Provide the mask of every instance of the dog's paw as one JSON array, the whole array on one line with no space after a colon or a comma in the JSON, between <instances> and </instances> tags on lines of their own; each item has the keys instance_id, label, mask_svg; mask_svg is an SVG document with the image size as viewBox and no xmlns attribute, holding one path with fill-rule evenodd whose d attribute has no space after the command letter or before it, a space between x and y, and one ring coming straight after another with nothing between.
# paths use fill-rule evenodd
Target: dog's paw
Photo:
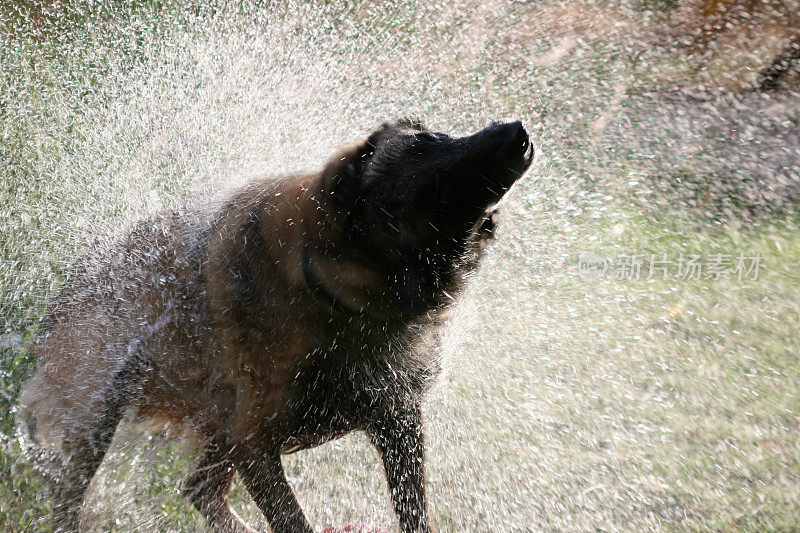
<instances>
[{"instance_id":1,"label":"dog's paw","mask_svg":"<svg viewBox=\"0 0 800 533\"><path fill-rule=\"evenodd\" d=\"M389 531L381 526L377 526L364 524L345 524L347 525L331 526L325 527L322 531L322 533L389 533Z\"/></svg>"}]
</instances>

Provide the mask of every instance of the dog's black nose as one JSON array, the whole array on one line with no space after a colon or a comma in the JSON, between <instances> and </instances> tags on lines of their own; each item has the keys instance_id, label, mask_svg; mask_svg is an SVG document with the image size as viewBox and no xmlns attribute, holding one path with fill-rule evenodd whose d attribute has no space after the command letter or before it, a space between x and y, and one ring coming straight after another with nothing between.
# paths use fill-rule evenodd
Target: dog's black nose
<instances>
[{"instance_id":1,"label":"dog's black nose","mask_svg":"<svg viewBox=\"0 0 800 533\"><path fill-rule=\"evenodd\" d=\"M481 145L490 150L495 150L507 156L519 156L525 154L530 149L531 143L527 132L520 121L505 123L496 123L491 125L474 136L475 139L480 141Z\"/></svg>"},{"instance_id":2,"label":"dog's black nose","mask_svg":"<svg viewBox=\"0 0 800 533\"><path fill-rule=\"evenodd\" d=\"M510 153L519 154L525 153L530 148L530 142L528 134L520 121L514 121L503 125L503 127L507 141L507 149Z\"/></svg>"},{"instance_id":3,"label":"dog's black nose","mask_svg":"<svg viewBox=\"0 0 800 533\"><path fill-rule=\"evenodd\" d=\"M462 159L465 174L476 173L485 181L489 181L495 191L505 191L521 176L531 163L533 159L534 150L528 134L520 121L504 123L494 123L473 135L457 140L458 144L468 148Z\"/></svg>"}]
</instances>

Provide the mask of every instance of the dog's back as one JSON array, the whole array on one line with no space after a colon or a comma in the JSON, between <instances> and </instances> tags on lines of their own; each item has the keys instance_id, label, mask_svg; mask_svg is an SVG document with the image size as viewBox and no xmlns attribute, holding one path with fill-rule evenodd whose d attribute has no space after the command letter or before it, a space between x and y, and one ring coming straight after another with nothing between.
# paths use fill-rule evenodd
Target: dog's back
<instances>
[{"instance_id":1,"label":"dog's back","mask_svg":"<svg viewBox=\"0 0 800 533\"><path fill-rule=\"evenodd\" d=\"M133 225L121 238L86 254L72 266L43 323L43 332L31 350L38 356L36 370L21 392L19 410L24 433L31 443L65 461L77 449L96 446L99 434L128 407L144 421L153 417L172 423L194 425L212 432L226 422L235 393L230 382L240 371L238 359L219 357L221 346L236 346L241 339L227 337L234 328L237 332L257 317L249 315L249 307L260 306L246 292L256 290L269 295L268 303L260 302L261 326L273 330L276 341L265 339L264 345L291 342L291 333L281 336L278 328L303 329L287 318L298 298L288 290L291 284L279 270L299 253L289 242L297 240L280 232L296 232L300 216L297 195L303 193L303 177L297 176L279 179L264 179L234 193L226 202L196 205L154 215ZM246 262L255 256L271 256L273 268L246 274ZM274 226L277 245L256 242L259 230L252 225L265 223ZM266 358L253 364L269 367ZM257 280L259 287L246 286Z\"/></svg>"}]
</instances>

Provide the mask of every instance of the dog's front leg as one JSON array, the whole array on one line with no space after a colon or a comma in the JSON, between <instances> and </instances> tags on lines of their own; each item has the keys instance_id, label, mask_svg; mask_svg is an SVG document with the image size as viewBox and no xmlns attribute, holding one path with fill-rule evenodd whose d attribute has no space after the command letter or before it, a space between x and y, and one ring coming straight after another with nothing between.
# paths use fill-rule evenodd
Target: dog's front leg
<instances>
[{"instance_id":1,"label":"dog's front leg","mask_svg":"<svg viewBox=\"0 0 800 533\"><path fill-rule=\"evenodd\" d=\"M248 491L268 521L273 533L313 533L313 529L306 519L302 510L285 476L281 461L279 449L264 454L239 447L233 454L236 467Z\"/></svg>"},{"instance_id":2,"label":"dog's front leg","mask_svg":"<svg viewBox=\"0 0 800 533\"><path fill-rule=\"evenodd\" d=\"M431 531L428 521L427 504L425 490L423 433L419 406L415 405L401 411L396 410L385 414L368 427L367 432L373 445L377 448L381 456L395 511L398 516L402 533L427 533Z\"/></svg>"}]
</instances>

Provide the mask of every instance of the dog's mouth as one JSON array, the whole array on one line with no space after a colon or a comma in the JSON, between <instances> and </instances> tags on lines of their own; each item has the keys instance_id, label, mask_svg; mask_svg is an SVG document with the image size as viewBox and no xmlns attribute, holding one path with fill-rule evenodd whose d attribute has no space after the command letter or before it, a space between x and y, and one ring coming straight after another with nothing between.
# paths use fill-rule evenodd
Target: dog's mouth
<instances>
[{"instance_id":1,"label":"dog's mouth","mask_svg":"<svg viewBox=\"0 0 800 533\"><path fill-rule=\"evenodd\" d=\"M474 233L476 238L481 245L485 244L489 239L493 238L497 224L497 220L496 218L499 211L499 206L496 204L486 210L485 214L480 218L476 224Z\"/></svg>"},{"instance_id":2,"label":"dog's mouth","mask_svg":"<svg viewBox=\"0 0 800 533\"><path fill-rule=\"evenodd\" d=\"M529 138L525 141L525 150L523 154L523 163L524 167L522 171L523 172L530 166L533 161L535 154L535 150L532 142L531 142Z\"/></svg>"}]
</instances>

